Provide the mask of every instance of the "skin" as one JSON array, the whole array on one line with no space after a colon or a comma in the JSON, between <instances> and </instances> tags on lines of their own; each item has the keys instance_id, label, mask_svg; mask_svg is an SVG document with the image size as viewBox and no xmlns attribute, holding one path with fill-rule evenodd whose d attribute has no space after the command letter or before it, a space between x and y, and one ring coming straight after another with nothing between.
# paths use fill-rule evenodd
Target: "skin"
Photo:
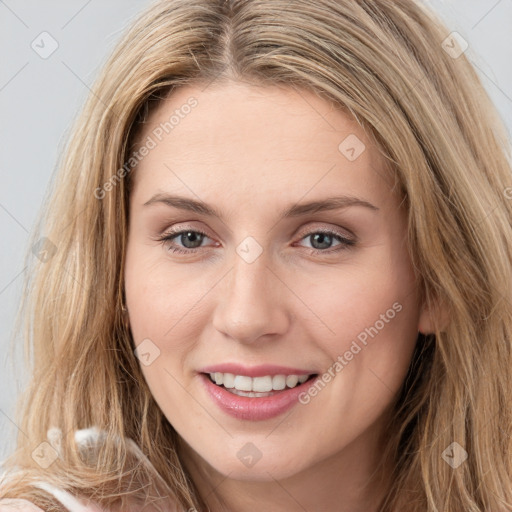
<instances>
[{"instance_id":1,"label":"skin","mask_svg":"<svg viewBox=\"0 0 512 512\"><path fill-rule=\"evenodd\" d=\"M137 166L130 203L129 232L126 256L125 289L131 329L136 346L148 338L161 354L142 370L154 398L183 441L179 452L211 511L230 510L316 511L375 512L387 486L390 468L379 464L383 447L383 430L393 399L403 383L419 331L428 332L432 325L430 312L419 303L418 288L406 245L406 215L381 156L358 124L331 103L309 91L229 82L209 87L189 86L177 90L152 113L139 138L141 142L193 96L199 103ZM197 373L202 366L232 361L249 366L268 363L326 372L365 328L372 326L397 302L402 308L307 405L297 404L289 412L269 420L252 422L229 417L214 404L204 390ZM281 219L280 212L293 204L348 194L366 200L379 210L356 206ZM207 202L221 212L223 220L157 203L143 205L157 193L167 193ZM178 235L169 243L155 240L171 228L206 231L201 247L189 255L171 253L169 246L196 247ZM367 148L352 162L337 148L350 133L357 136ZM237 254L236 247L250 235L261 245L262 254L250 264ZM243 464L236 453L248 442L257 447L262 457L251 468ZM314 235L320 227L357 241L339 251L340 243L335 237L315 243Z\"/></svg>"}]
</instances>

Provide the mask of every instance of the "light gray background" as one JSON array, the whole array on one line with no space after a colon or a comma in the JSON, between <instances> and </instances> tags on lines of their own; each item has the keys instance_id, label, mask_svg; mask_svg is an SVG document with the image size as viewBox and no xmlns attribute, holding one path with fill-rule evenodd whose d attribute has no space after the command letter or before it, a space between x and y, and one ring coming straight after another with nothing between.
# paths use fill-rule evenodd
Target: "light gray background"
<instances>
[{"instance_id":1,"label":"light gray background","mask_svg":"<svg viewBox=\"0 0 512 512\"><path fill-rule=\"evenodd\" d=\"M19 391L27 381L27 375L13 373L14 361L8 349L17 306L21 297L21 287L24 274L23 256L28 247L28 236L35 222L65 137L102 64L125 28L137 13L150 4L150 0L44 0L0 0L0 141L1 145L0 174L0 431L0 461L12 450L17 428L14 421L14 402ZM512 125L512 0L424 0L441 14L450 30L460 33L469 44L466 54L476 67L487 89L506 123L510 136ZM58 49L45 60L31 48L31 43L45 30L58 42ZM20 360L22 340L17 339L15 359Z\"/></svg>"}]
</instances>

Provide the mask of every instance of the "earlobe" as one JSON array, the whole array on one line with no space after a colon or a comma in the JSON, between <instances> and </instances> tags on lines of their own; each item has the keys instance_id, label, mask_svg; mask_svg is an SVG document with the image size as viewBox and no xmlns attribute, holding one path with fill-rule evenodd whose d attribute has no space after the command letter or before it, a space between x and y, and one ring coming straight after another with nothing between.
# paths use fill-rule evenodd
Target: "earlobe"
<instances>
[{"instance_id":1,"label":"earlobe","mask_svg":"<svg viewBox=\"0 0 512 512\"><path fill-rule=\"evenodd\" d=\"M435 300L429 305L425 304L422 308L418 323L418 331L422 334L426 335L435 333L437 331L445 331L449 324L450 316L448 307L440 300Z\"/></svg>"}]
</instances>

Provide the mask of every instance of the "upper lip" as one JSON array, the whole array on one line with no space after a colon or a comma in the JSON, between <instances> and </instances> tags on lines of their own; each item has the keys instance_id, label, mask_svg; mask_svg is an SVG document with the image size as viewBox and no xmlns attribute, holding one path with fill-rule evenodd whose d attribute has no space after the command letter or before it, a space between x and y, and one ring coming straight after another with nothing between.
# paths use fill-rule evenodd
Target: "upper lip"
<instances>
[{"instance_id":1,"label":"upper lip","mask_svg":"<svg viewBox=\"0 0 512 512\"><path fill-rule=\"evenodd\" d=\"M236 363L222 363L224 364L212 365L204 367L199 370L200 373L229 373L237 375L252 377L259 377L271 375L307 375L316 374L317 372L311 370L266 364L254 366L246 366Z\"/></svg>"}]
</instances>

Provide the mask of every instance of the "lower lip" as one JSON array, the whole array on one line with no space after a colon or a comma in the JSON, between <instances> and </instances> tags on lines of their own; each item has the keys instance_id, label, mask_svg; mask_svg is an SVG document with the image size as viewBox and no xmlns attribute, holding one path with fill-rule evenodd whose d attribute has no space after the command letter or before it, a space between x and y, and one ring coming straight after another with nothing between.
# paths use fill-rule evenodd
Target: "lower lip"
<instances>
[{"instance_id":1,"label":"lower lip","mask_svg":"<svg viewBox=\"0 0 512 512\"><path fill-rule=\"evenodd\" d=\"M266 420L280 415L287 411L299 402L298 397L317 381L318 376L296 387L278 391L275 395L264 397L246 397L237 395L230 392L224 388L213 383L208 376L204 374L200 374L201 380L203 381L208 393L213 400L224 412L238 419L254 421Z\"/></svg>"}]
</instances>

